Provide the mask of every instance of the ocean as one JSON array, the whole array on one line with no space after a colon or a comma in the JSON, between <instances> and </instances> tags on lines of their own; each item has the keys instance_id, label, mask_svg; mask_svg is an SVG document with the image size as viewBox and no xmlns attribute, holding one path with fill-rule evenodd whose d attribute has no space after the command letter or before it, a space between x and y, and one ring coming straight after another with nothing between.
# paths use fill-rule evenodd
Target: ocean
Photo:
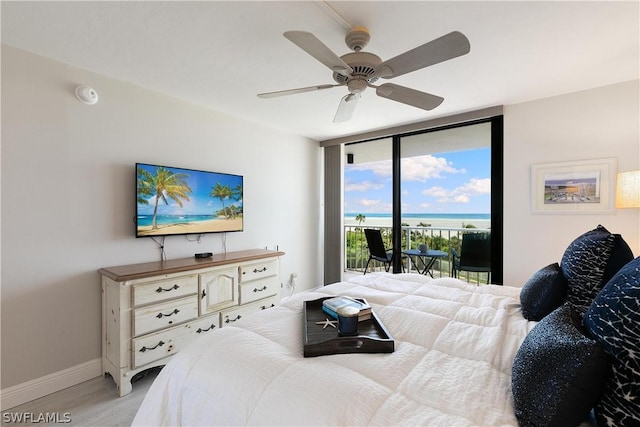
<instances>
[{"instance_id":1,"label":"ocean","mask_svg":"<svg viewBox=\"0 0 640 427\"><path fill-rule=\"evenodd\" d=\"M424 223L436 227L461 227L464 225L473 225L478 228L489 228L491 223L491 214L487 213L404 213L402 216L402 222L407 223L411 226L416 226L420 223ZM390 226L392 219L392 213L363 213L365 219L360 225L371 225ZM359 225L355 219L359 213L345 213L344 218L345 225Z\"/></svg>"}]
</instances>

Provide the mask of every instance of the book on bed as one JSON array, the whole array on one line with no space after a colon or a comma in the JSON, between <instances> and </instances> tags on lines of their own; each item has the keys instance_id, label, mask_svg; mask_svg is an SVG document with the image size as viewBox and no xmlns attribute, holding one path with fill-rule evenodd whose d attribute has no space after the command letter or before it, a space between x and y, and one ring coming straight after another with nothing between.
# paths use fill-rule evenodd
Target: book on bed
<instances>
[{"instance_id":1,"label":"book on bed","mask_svg":"<svg viewBox=\"0 0 640 427\"><path fill-rule=\"evenodd\" d=\"M339 309L346 307L354 307L360 310L358 316L358 320L361 321L367 320L371 318L371 306L363 299L357 299L345 296L338 296L324 300L322 306L322 310L329 315L336 319L338 318L337 313Z\"/></svg>"}]
</instances>

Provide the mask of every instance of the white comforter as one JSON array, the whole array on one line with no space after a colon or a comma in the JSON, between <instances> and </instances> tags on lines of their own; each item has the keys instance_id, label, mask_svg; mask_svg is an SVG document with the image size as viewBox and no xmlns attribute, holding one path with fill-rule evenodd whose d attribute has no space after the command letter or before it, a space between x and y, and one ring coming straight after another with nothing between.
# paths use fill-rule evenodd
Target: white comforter
<instances>
[{"instance_id":1,"label":"white comforter","mask_svg":"<svg viewBox=\"0 0 640 427\"><path fill-rule=\"evenodd\" d=\"M522 317L519 301L520 288L495 286L473 286L456 279L431 279L419 275L378 273L366 275L296 295L275 308L248 316L234 326L226 326L198 340L171 360L157 377L134 420L134 425L328 425L516 426L511 389L511 372L514 355L533 324ZM395 352L383 354L348 354L303 358L303 301L339 294L366 298L395 340Z\"/></svg>"}]
</instances>

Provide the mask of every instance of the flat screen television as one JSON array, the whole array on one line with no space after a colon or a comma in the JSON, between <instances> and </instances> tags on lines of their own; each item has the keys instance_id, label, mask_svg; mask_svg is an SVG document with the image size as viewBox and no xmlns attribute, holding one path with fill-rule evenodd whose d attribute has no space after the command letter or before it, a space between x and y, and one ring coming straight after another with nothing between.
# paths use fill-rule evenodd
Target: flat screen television
<instances>
[{"instance_id":1,"label":"flat screen television","mask_svg":"<svg viewBox=\"0 0 640 427\"><path fill-rule=\"evenodd\" d=\"M141 163L136 163L136 176L137 198L135 219L136 225L136 237L198 234L243 231L243 176L237 175Z\"/></svg>"}]
</instances>

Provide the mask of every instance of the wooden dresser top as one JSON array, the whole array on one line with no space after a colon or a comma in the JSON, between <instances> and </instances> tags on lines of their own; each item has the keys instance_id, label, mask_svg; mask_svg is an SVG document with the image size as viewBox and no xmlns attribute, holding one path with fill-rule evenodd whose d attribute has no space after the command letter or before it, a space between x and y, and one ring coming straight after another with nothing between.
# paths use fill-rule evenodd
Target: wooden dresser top
<instances>
[{"instance_id":1,"label":"wooden dresser top","mask_svg":"<svg viewBox=\"0 0 640 427\"><path fill-rule=\"evenodd\" d=\"M222 254L215 254L211 257L207 258L183 258L171 260L142 263L102 268L98 270L100 274L118 282L121 282L166 274L175 273L230 264L283 256L284 252L261 249L252 249L243 251L229 252Z\"/></svg>"}]
</instances>

